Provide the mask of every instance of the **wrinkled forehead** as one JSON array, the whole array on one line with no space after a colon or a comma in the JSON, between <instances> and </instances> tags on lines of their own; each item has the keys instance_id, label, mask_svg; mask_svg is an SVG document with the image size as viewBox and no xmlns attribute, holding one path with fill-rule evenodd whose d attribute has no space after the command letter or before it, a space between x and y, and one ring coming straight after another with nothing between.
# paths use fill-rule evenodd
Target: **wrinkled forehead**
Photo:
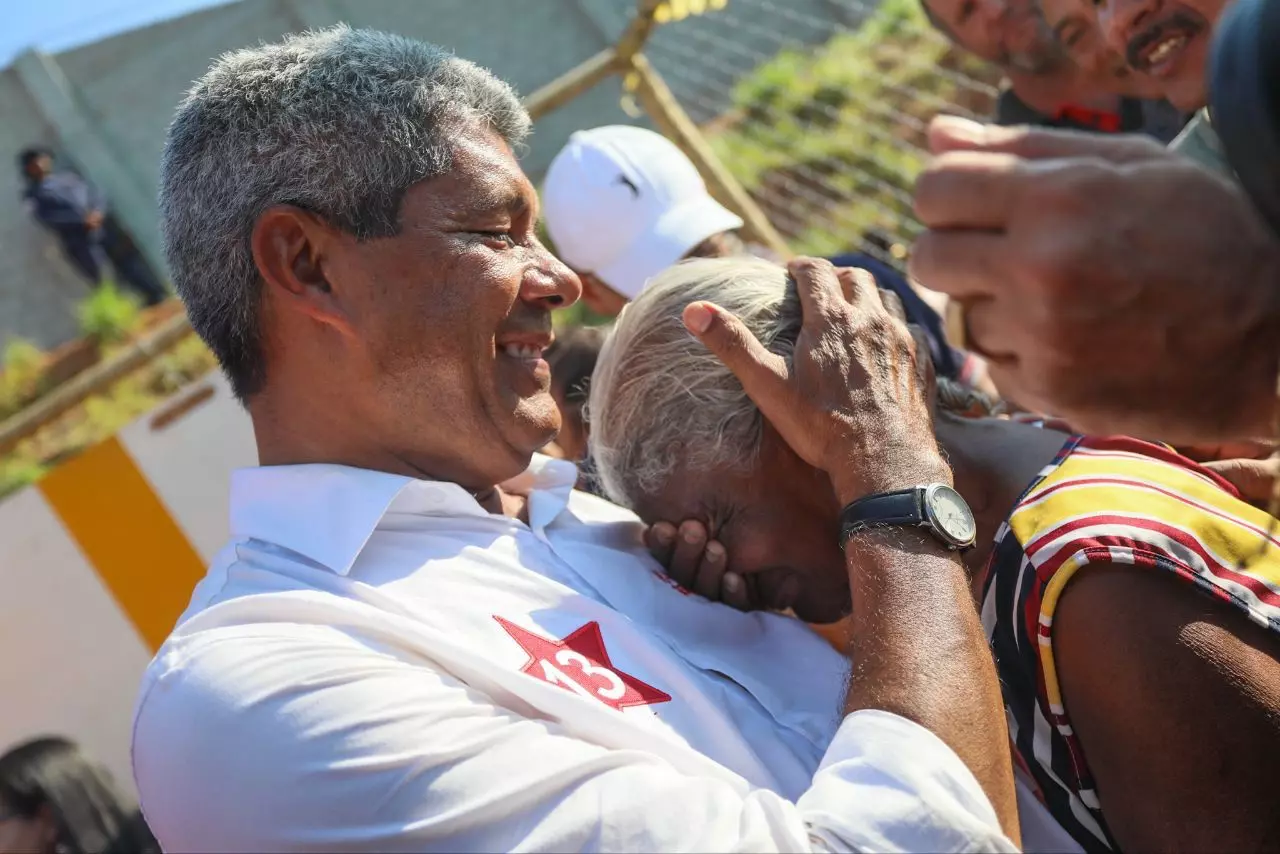
<instances>
[{"instance_id":1,"label":"wrinkled forehead","mask_svg":"<svg viewBox=\"0 0 1280 854\"><path fill-rule=\"evenodd\" d=\"M451 169L438 177L422 183L430 189L422 195L429 195L447 212L455 215L514 214L528 212L536 217L538 213L538 197L535 189L526 175L509 144L492 129L474 125L454 138Z\"/></svg>"}]
</instances>

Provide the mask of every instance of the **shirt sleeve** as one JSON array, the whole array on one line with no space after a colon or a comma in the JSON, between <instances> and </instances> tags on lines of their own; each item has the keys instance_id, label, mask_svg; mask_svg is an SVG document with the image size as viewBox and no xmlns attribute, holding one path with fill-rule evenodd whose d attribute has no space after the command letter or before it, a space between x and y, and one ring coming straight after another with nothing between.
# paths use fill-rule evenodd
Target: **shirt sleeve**
<instances>
[{"instance_id":1,"label":"shirt sleeve","mask_svg":"<svg viewBox=\"0 0 1280 854\"><path fill-rule=\"evenodd\" d=\"M890 713L866 711L853 714L841 725L808 791L795 803L725 777L692 775L643 750L609 748L574 737L560 724L504 707L450 675L401 659L328 627L300 627L299 633L248 642L228 639L168 655L183 659L147 683L135 719L134 771L145 816L164 850L379 852L497 850L546 851L1014 851L982 790L959 758L928 730Z\"/></svg>"}]
</instances>

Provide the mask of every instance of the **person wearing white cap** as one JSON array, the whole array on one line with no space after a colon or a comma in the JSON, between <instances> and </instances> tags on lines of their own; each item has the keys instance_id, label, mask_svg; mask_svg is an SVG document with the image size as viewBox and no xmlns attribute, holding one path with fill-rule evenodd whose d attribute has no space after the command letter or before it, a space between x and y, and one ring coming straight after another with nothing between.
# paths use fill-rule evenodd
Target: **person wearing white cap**
<instances>
[{"instance_id":1,"label":"person wearing white cap","mask_svg":"<svg viewBox=\"0 0 1280 854\"><path fill-rule=\"evenodd\" d=\"M640 295L648 279L690 255L722 254L723 250L696 251L707 241L743 227L743 220L713 199L693 164L676 145L658 133L632 126L610 125L574 133L549 167L542 194L545 224L558 256L578 273L583 283L583 300L594 312L615 317L626 303Z\"/></svg>"},{"instance_id":2,"label":"person wearing white cap","mask_svg":"<svg viewBox=\"0 0 1280 854\"><path fill-rule=\"evenodd\" d=\"M752 254L770 258L766 248L745 244L737 233L744 221L712 198L691 160L673 143L656 132L631 126L612 125L576 132L549 165L542 192L544 220L556 254L580 276L583 302L596 314L612 318L641 293L650 279L684 258ZM909 322L924 329L938 374L997 399L998 392L988 379L982 359L948 344L942 320L899 271L866 252L853 252L828 259L837 267L858 267L872 272L881 288L897 293Z\"/></svg>"}]
</instances>

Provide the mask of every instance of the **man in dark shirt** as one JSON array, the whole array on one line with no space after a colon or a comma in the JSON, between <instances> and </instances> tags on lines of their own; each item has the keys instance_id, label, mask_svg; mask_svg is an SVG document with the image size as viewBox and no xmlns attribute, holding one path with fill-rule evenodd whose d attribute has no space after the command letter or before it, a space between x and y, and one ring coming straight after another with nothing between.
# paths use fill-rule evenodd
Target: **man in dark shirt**
<instances>
[{"instance_id":1,"label":"man in dark shirt","mask_svg":"<svg viewBox=\"0 0 1280 854\"><path fill-rule=\"evenodd\" d=\"M155 304L167 297L167 291L150 268L132 240L110 214L107 200L99 188L78 175L68 171L54 172L51 152L33 147L19 154L19 165L26 182L23 198L24 204L34 218L58 237L69 260L76 269L96 286L102 282L104 264L109 259L120 281L140 294L148 306Z\"/></svg>"}]
</instances>

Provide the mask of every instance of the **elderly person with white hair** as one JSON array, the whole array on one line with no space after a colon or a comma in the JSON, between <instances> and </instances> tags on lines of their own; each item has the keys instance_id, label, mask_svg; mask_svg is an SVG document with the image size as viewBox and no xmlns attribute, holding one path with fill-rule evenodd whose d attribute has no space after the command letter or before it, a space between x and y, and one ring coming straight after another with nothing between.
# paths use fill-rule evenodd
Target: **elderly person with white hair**
<instances>
[{"instance_id":1,"label":"elderly person with white hair","mask_svg":"<svg viewBox=\"0 0 1280 854\"><path fill-rule=\"evenodd\" d=\"M222 56L179 105L162 162L161 211L170 266L195 328L212 347L253 421L261 465L233 475L229 540L146 673L136 708L132 760L143 811L165 851L920 851L1013 850L1018 827L998 685L958 559L937 539L857 535L847 570L869 607L858 642L872 664L850 673L844 661L796 621L740 613L672 590L640 543L634 515L574 488L576 467L538 454L560 427L545 352L553 337L552 311L578 299L580 282L537 239L538 197L515 157L531 121L508 84L439 48L388 34L337 27ZM924 394L871 358L853 363L883 396L852 396L833 364L795 378L797 390L826 389L821 405L788 405L794 443L839 481L844 500L905 486L901 465L941 483L951 476L929 437ZM872 298L837 313L812 311L807 327L817 352L849 349L886 317ZM797 265L797 279L824 304L840 289L832 267ZM901 450L889 462L846 433L845 423L870 424ZM903 596L917 573L929 573L928 632L902 631L920 618L921 595ZM765 406L792 387L783 380L759 387ZM887 342L908 359L912 344L905 332Z\"/></svg>"},{"instance_id":2,"label":"elderly person with white hair","mask_svg":"<svg viewBox=\"0 0 1280 854\"><path fill-rule=\"evenodd\" d=\"M1228 483L1167 447L1131 439L1072 436L1008 420L958 417L947 409L948 389L934 419L935 435L954 470L955 486L973 507L977 536L964 557L998 667L1016 749L1053 815L1084 850L1245 850L1272 845L1276 826L1271 782L1280 759L1280 549L1267 514L1241 501ZM861 630L863 591L850 585L838 533L872 524L923 524L956 511L949 502L931 506L930 490L904 490L890 517L871 520L837 496L831 478L796 451L719 357L685 331L690 314L733 318L730 338L748 343L782 377L797 370L797 348L806 347L801 299L782 268L764 262L736 259L688 261L659 276L621 315L593 375L589 405L592 451L605 492L669 534L660 547L686 552L671 559L692 570L678 579L703 594L748 608L789 612L816 625L846 621L831 633L842 650ZM868 457L895 452L872 431L864 432ZM881 393L850 370L854 396ZM862 361L864 349L827 353L834 362ZM935 580L921 573L914 582L922 597ZM1024 816L1024 840L1030 849L1038 842ZM687 558L712 536L699 565ZM661 520L686 520L678 531ZM865 664L853 648L854 672Z\"/></svg>"}]
</instances>

